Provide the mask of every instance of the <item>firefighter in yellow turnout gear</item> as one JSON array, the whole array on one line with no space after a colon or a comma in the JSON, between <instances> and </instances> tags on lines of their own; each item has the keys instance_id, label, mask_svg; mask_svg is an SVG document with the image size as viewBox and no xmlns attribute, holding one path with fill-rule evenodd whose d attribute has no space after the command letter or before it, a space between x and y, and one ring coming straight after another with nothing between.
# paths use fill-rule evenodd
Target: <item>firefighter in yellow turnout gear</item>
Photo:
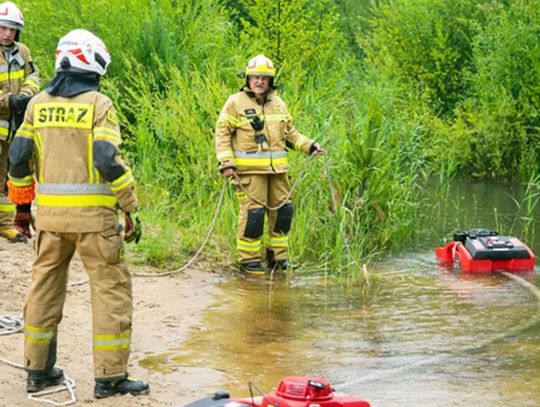
<instances>
[{"instance_id":1,"label":"firefighter in yellow turnout gear","mask_svg":"<svg viewBox=\"0 0 540 407\"><path fill-rule=\"evenodd\" d=\"M37 392L64 379L63 371L55 366L58 326L61 321L70 261L77 250L89 277L93 319L93 346L95 383L94 397L102 398L118 394L147 394L150 388L146 383L130 379L127 372L132 326L132 283L123 255L123 245L117 207L125 213L124 240L139 240L140 226L130 214L136 210L138 204L132 172L122 159L120 151L121 137L116 113L110 99L99 92L99 78L105 74L111 56L100 38L85 30L73 30L58 42L55 64L56 75L46 89L31 100L26 111L25 118L14 139L10 149L9 198L19 205L29 205L37 188L37 200L35 248L36 258L32 267L32 281L24 308L25 366L28 373L27 392Z\"/></svg>"},{"instance_id":2,"label":"firefighter in yellow turnout gear","mask_svg":"<svg viewBox=\"0 0 540 407\"><path fill-rule=\"evenodd\" d=\"M16 5L10 2L0 3L0 44L2 52L0 54L0 186L0 236L6 238L12 242L26 242L26 238L22 230L18 230L16 226L21 218L30 218L29 206L17 208L17 214L15 218L15 206L8 200L7 193L8 154L9 146L14 135L22 120L27 103L39 90L39 73L33 62L28 48L17 40L24 25L23 15Z\"/></svg>"},{"instance_id":3,"label":"firefighter in yellow turnout gear","mask_svg":"<svg viewBox=\"0 0 540 407\"><path fill-rule=\"evenodd\" d=\"M235 182L242 184L236 186L240 206L237 236L237 246L239 259L242 269L252 274L263 274L265 269L262 257L265 212L268 216L269 241L266 253L268 268L286 269L291 266L288 260L288 242L293 213L292 203L288 200L289 190L287 150L292 149L308 154L320 155L324 154L318 143L301 134L294 128L285 103L276 93L274 86L275 69L271 60L263 55L258 55L250 60L246 69L246 84L241 91L229 97L221 111L216 127L215 134L216 155L220 165L220 170L226 177L235 177ZM271 208L279 206L284 203L278 210L269 210L264 206Z\"/></svg>"}]
</instances>

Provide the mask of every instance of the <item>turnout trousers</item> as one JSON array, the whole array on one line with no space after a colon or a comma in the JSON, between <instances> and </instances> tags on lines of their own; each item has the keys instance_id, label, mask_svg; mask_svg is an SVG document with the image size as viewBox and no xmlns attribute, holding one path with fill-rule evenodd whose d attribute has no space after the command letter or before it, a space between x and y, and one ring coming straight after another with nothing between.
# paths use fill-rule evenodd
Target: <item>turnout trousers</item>
<instances>
[{"instance_id":1,"label":"turnout trousers","mask_svg":"<svg viewBox=\"0 0 540 407\"><path fill-rule=\"evenodd\" d=\"M124 378L127 372L132 322L132 282L123 255L123 239L114 228L103 232L77 233L60 233L44 231L38 231L35 237L36 258L32 267L32 279L24 310L25 356L25 369L29 372L47 372L54 366L56 359L57 328L61 320L67 287L69 263L77 250L89 278L91 294L93 337L93 355L95 379L105 379ZM66 336L74 330L66 329Z\"/></svg>"},{"instance_id":2,"label":"turnout trousers","mask_svg":"<svg viewBox=\"0 0 540 407\"><path fill-rule=\"evenodd\" d=\"M9 230L14 232L11 234L16 234L13 223L15 211L15 207L9 200L7 196L7 188L8 158L8 154L9 144L5 140L0 140L0 232L8 233Z\"/></svg>"},{"instance_id":3,"label":"turnout trousers","mask_svg":"<svg viewBox=\"0 0 540 407\"><path fill-rule=\"evenodd\" d=\"M263 241L265 214L268 218L268 229L267 254L275 260L286 260L288 253L288 241L293 212L290 199L278 210L268 210L253 198L270 207L275 207L281 205L287 197L290 191L288 173L279 174L259 174L239 175L239 179L243 189L237 184L235 188L239 202L239 211L237 237L237 248L239 261L243 263L262 260Z\"/></svg>"}]
</instances>

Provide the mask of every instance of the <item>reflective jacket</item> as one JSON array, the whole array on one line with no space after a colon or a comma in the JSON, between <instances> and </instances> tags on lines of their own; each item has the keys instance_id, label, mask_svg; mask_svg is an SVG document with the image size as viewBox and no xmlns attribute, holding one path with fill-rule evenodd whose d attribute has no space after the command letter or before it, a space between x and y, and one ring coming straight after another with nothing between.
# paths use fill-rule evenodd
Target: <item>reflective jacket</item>
<instances>
[{"instance_id":1,"label":"reflective jacket","mask_svg":"<svg viewBox=\"0 0 540 407\"><path fill-rule=\"evenodd\" d=\"M137 206L134 181L131 170L122 160L119 148L121 141L119 126L114 108L109 98L96 91L89 91L72 97L52 96L45 92L41 92L31 100L27 108L24 122L18 130L10 148L10 181L15 188L26 188L37 180L37 202L36 229L56 232L99 232L118 225L117 204L124 212L133 212Z\"/></svg>"},{"instance_id":2,"label":"reflective jacket","mask_svg":"<svg viewBox=\"0 0 540 407\"><path fill-rule=\"evenodd\" d=\"M285 104L275 91L271 90L267 95L264 101L258 101L253 92L246 86L243 90L229 97L220 113L215 132L215 143L217 157L221 171L228 168L235 168L239 174L285 173L288 169L287 150L294 149L309 154L314 150L314 141L299 133L293 126L292 121ZM255 116L258 116L264 125L261 131L255 131L252 125ZM256 133L264 136L264 144L257 140Z\"/></svg>"},{"instance_id":3,"label":"reflective jacket","mask_svg":"<svg viewBox=\"0 0 540 407\"><path fill-rule=\"evenodd\" d=\"M33 63L29 50L23 43L15 42L14 46L7 51L0 46L0 79L0 140L4 140L8 138L10 127L10 122L11 114L9 106L9 96L14 95L19 95L34 96L39 90L39 72L37 68ZM11 124L11 131L15 133L16 129Z\"/></svg>"}]
</instances>

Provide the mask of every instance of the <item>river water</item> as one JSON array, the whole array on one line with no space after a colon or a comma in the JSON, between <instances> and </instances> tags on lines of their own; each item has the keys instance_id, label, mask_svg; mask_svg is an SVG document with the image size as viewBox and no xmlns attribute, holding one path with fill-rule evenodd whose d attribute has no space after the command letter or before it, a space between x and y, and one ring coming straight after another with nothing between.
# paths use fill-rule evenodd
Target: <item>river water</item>
<instances>
[{"instance_id":1,"label":"river water","mask_svg":"<svg viewBox=\"0 0 540 407\"><path fill-rule=\"evenodd\" d=\"M168 352L167 363L171 364L212 367L221 373L222 381L208 392L226 388L234 396L241 397L249 395L248 382L253 382L265 392L275 387L282 376L294 375L323 376L330 380L336 390L366 399L375 407L445 407L449 406L502 407L540 406L540 301L530 289L501 275L470 275L437 265L433 249L451 237L453 231L482 227L497 229L504 235L515 234L525 223L520 189L502 185L456 181L443 199L439 193L428 196L424 204L429 208L431 221L419 227L416 239L399 253L368 268L379 278L376 293L367 303L355 297L347 285L334 282L321 271L315 272L305 269L275 280L233 277L220 285L214 306L205 313L203 330L197 332L179 347ZM536 270L519 275L538 286ZM540 242L531 239L531 249L540 254ZM536 210L534 229L540 234L539 216Z\"/></svg>"}]
</instances>

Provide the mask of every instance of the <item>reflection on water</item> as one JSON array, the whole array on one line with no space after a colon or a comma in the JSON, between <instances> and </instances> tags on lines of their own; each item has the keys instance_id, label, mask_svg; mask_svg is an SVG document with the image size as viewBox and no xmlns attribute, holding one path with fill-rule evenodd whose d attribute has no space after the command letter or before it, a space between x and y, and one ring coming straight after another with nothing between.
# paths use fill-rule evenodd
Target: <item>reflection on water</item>
<instances>
[{"instance_id":1,"label":"reflection on water","mask_svg":"<svg viewBox=\"0 0 540 407\"><path fill-rule=\"evenodd\" d=\"M173 366L205 366L221 372L221 380L208 394L218 389L229 389L234 396L247 396L250 380L266 391L276 386L281 376L292 375L324 376L328 378L336 389L368 399L374 407L520 406L540 406L540 306L537 298L523 286L500 275L473 276L446 269L436 264L433 248L454 230L517 224L511 215L512 204L504 200L492 187L465 194L462 189L444 206L456 208L456 199L461 210L455 213L440 210L438 220L421 232L413 250L406 251L373 267L382 280L380 294L367 305L347 295L348 290L308 271L298 272L286 279L270 282L264 279L232 278L219 286L215 306L206 313L203 330L194 332L188 340L166 354L149 356L142 364L165 373ZM496 224L489 220L488 208L495 205L504 222ZM535 282L535 271L521 274L528 281Z\"/></svg>"},{"instance_id":2,"label":"reflection on water","mask_svg":"<svg viewBox=\"0 0 540 407\"><path fill-rule=\"evenodd\" d=\"M180 366L206 366L222 372L222 382L208 392L222 388L230 390L234 396L248 395L247 382L252 381L265 390L272 389L284 375L311 375L328 377L338 390L357 395L371 401L373 406L484 406L540 406L540 386L539 324L516 335L500 337L505 333L539 318L537 299L515 282L497 276L466 277L422 264L413 270L409 265L406 277L394 273L396 265L390 262L378 266L377 271L385 276L385 288L371 304L365 305L345 297L340 286L314 287L302 283L303 275L271 285L265 280L233 279L221 285L215 307L206 314L205 330L192 335L189 341L170 351L166 364Z\"/></svg>"}]
</instances>

